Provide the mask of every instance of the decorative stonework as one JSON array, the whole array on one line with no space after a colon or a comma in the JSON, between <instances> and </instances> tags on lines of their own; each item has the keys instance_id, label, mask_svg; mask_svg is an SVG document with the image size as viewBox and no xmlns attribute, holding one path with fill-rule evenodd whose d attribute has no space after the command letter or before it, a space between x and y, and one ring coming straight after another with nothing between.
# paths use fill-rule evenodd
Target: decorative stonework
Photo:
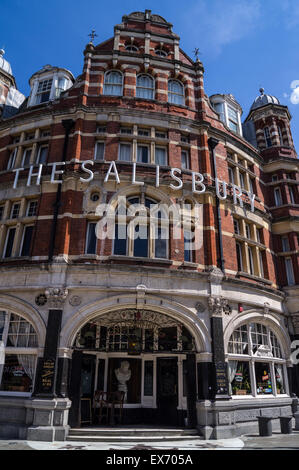
<instances>
[{"instance_id":1,"label":"decorative stonework","mask_svg":"<svg viewBox=\"0 0 299 470\"><path fill-rule=\"evenodd\" d=\"M264 307L263 311L264 315L267 314L269 314L270 310L270 304L267 302L264 303Z\"/></svg>"},{"instance_id":2,"label":"decorative stonework","mask_svg":"<svg viewBox=\"0 0 299 470\"><path fill-rule=\"evenodd\" d=\"M40 306L44 306L47 302L47 296L44 294L38 294L40 295L36 296L35 301L36 305Z\"/></svg>"},{"instance_id":3,"label":"decorative stonework","mask_svg":"<svg viewBox=\"0 0 299 470\"><path fill-rule=\"evenodd\" d=\"M73 296L69 299L69 304L73 306L78 306L80 305L82 301L80 296L75 296L77 295Z\"/></svg>"},{"instance_id":4,"label":"decorative stonework","mask_svg":"<svg viewBox=\"0 0 299 470\"><path fill-rule=\"evenodd\" d=\"M197 302L195 306L195 307L197 311L197 313L202 313L204 312L206 308L204 304L200 302Z\"/></svg>"},{"instance_id":5,"label":"decorative stonework","mask_svg":"<svg viewBox=\"0 0 299 470\"><path fill-rule=\"evenodd\" d=\"M54 308L58 309L63 308L63 306L68 294L68 290L65 288L50 288L46 289L45 294L48 300L50 308Z\"/></svg>"},{"instance_id":6,"label":"decorative stonework","mask_svg":"<svg viewBox=\"0 0 299 470\"><path fill-rule=\"evenodd\" d=\"M219 284L221 283L224 276L224 274L219 268L215 267L211 267L208 271L209 275L209 281L214 283L215 284Z\"/></svg>"},{"instance_id":7,"label":"decorative stonework","mask_svg":"<svg viewBox=\"0 0 299 470\"><path fill-rule=\"evenodd\" d=\"M211 297L211 295L208 299L208 305L211 316L218 316L222 317L224 312L227 315L231 314L232 310L229 304L229 300L222 297Z\"/></svg>"}]
</instances>

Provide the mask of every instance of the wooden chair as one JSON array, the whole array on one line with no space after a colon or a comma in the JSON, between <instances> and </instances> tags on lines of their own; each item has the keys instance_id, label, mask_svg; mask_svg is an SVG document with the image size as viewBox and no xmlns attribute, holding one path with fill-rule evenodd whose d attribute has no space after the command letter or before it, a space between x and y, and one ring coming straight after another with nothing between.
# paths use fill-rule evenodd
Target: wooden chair
<instances>
[{"instance_id":1,"label":"wooden chair","mask_svg":"<svg viewBox=\"0 0 299 470\"><path fill-rule=\"evenodd\" d=\"M107 392L96 390L94 396L93 407L95 411L95 416L97 407L99 409L98 416L98 422L100 425L104 417L106 421L106 424L109 424L109 412L112 408L111 402L107 396Z\"/></svg>"},{"instance_id":2,"label":"wooden chair","mask_svg":"<svg viewBox=\"0 0 299 470\"><path fill-rule=\"evenodd\" d=\"M125 396L125 392L123 391L114 391L116 392L112 392L109 396L109 402L110 402L112 406L111 415L111 424L115 424L115 417L119 418L118 419L119 424L122 424L123 416L123 405ZM116 414L116 410L118 410L118 414Z\"/></svg>"}]
</instances>

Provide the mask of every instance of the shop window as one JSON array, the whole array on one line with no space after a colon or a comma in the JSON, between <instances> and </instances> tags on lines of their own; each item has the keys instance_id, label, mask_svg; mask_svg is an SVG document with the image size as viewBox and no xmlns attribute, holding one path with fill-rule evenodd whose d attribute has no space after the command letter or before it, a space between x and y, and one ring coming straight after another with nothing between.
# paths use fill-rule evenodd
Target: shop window
<instances>
[{"instance_id":1,"label":"shop window","mask_svg":"<svg viewBox=\"0 0 299 470\"><path fill-rule=\"evenodd\" d=\"M0 390L3 392L12 392L31 393L33 389L35 373L38 341L36 333L32 325L27 320L16 314L0 311L0 338L3 342L4 354L4 363L0 369L0 377L1 385Z\"/></svg>"},{"instance_id":2,"label":"shop window","mask_svg":"<svg viewBox=\"0 0 299 470\"><path fill-rule=\"evenodd\" d=\"M258 395L273 394L273 384L272 386L273 381L269 363L256 362L255 365L255 371L256 381L257 393Z\"/></svg>"},{"instance_id":3,"label":"shop window","mask_svg":"<svg viewBox=\"0 0 299 470\"><path fill-rule=\"evenodd\" d=\"M261 323L253 323L240 326L232 334L228 343L228 374L230 395L251 395L255 396L264 395L275 395L281 393L286 393L286 362L278 339L271 329ZM243 358L239 358L242 354Z\"/></svg>"},{"instance_id":4,"label":"shop window","mask_svg":"<svg viewBox=\"0 0 299 470\"><path fill-rule=\"evenodd\" d=\"M232 395L252 395L251 384L249 366L249 362L236 360L234 361L229 361L228 364L229 393Z\"/></svg>"}]
</instances>

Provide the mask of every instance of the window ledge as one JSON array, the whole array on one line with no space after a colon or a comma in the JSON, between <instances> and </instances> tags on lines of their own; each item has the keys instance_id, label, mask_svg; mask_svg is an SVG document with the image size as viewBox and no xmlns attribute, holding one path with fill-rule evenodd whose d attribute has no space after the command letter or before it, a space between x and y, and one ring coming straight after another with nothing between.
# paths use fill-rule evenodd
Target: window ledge
<instances>
[{"instance_id":1,"label":"window ledge","mask_svg":"<svg viewBox=\"0 0 299 470\"><path fill-rule=\"evenodd\" d=\"M112 261L128 261L132 262L133 261L139 264L141 263L160 264L171 265L174 263L170 260L166 259L155 258L141 257L136 257L121 255L110 255L108 259Z\"/></svg>"},{"instance_id":2,"label":"window ledge","mask_svg":"<svg viewBox=\"0 0 299 470\"><path fill-rule=\"evenodd\" d=\"M245 277L249 279L255 280L255 281L264 283L265 284L272 285L272 281L270 281L264 278L253 275L250 274L242 271L238 271L237 273L237 277Z\"/></svg>"},{"instance_id":3,"label":"window ledge","mask_svg":"<svg viewBox=\"0 0 299 470\"><path fill-rule=\"evenodd\" d=\"M186 268L193 269L197 269L198 265L197 263L184 261L181 265L180 268Z\"/></svg>"}]
</instances>

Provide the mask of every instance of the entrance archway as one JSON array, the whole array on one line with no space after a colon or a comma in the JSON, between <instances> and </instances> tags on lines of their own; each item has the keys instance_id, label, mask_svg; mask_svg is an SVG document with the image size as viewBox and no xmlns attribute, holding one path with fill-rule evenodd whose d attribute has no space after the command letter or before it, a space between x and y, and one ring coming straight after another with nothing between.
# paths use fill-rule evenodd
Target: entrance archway
<instances>
[{"instance_id":1,"label":"entrance archway","mask_svg":"<svg viewBox=\"0 0 299 470\"><path fill-rule=\"evenodd\" d=\"M189 329L176 319L165 314L148 310L126 309L95 316L78 331L72 347L74 348L70 397L73 403L73 411L80 408L78 401L89 400L93 407L95 392L104 391L108 396L115 392L124 391L123 420L113 419L113 423L106 419L97 422L97 409L92 411L92 424L158 424L182 426L187 415L188 393L192 385L192 395L195 396L196 382L196 370L195 366L192 376L193 384L187 379L188 361L192 355L194 359L196 350L194 338ZM117 370L128 368L128 376L122 381L118 378ZM81 409L80 423L86 421ZM72 424L79 425L76 421Z\"/></svg>"}]
</instances>

